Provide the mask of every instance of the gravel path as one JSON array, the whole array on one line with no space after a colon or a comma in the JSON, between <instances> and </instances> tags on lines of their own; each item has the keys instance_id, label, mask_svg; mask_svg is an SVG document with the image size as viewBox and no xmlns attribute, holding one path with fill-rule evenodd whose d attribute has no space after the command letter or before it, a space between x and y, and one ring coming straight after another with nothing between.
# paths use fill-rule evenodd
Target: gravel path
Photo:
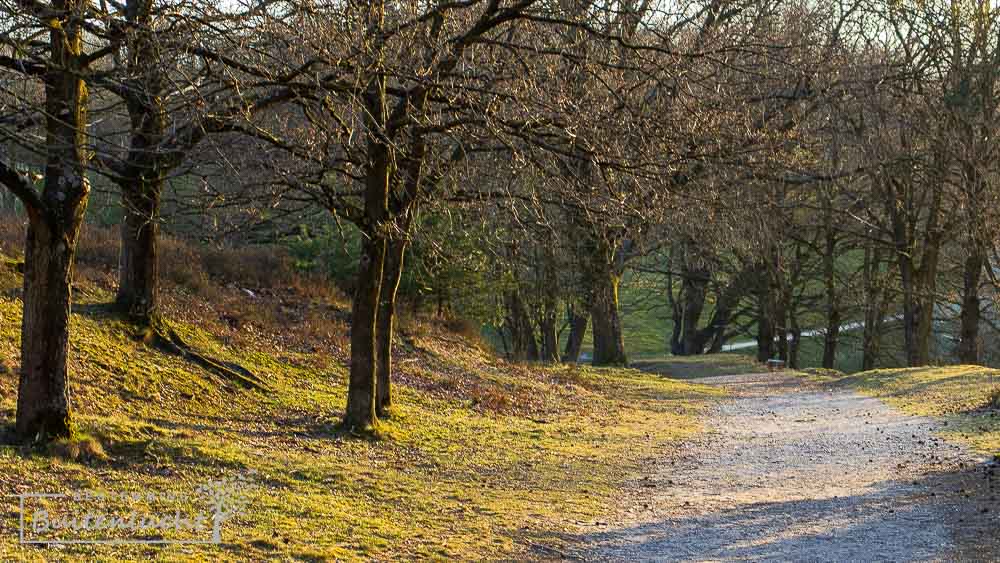
<instances>
[{"instance_id":1,"label":"gravel path","mask_svg":"<svg viewBox=\"0 0 1000 563\"><path fill-rule=\"evenodd\" d=\"M624 524L599 526L586 539L588 551L579 555L586 560L729 561L741 560L824 561L946 560L958 557L952 528L966 512L951 494L939 494L942 476L977 462L957 446L940 441L932 434L936 422L907 416L878 401L844 390L824 390L793 376L778 374L751 374L702 379L698 382L726 386L735 398L719 405L706 419L707 431L640 480L635 497L624 500Z\"/></svg>"}]
</instances>

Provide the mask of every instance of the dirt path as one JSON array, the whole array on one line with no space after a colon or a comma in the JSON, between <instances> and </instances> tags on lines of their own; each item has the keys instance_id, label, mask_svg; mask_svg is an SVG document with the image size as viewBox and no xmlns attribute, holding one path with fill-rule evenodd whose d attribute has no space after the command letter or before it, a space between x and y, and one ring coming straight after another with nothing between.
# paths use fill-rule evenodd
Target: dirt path
<instances>
[{"instance_id":1,"label":"dirt path","mask_svg":"<svg viewBox=\"0 0 1000 563\"><path fill-rule=\"evenodd\" d=\"M720 404L706 419L707 431L697 441L685 445L681 454L655 467L637 483L635 496L625 501L624 524L596 525L580 558L591 560L637 560L698 561L711 560L880 561L945 560L969 556L967 536L981 527L985 534L996 522L982 503L991 501L985 484L980 487L973 471L979 461L957 447L939 440L932 434L937 422L906 416L878 401L844 390L825 390L786 374L756 374L707 378L700 382L729 387L735 399ZM987 560L994 557L977 545L971 553Z\"/></svg>"}]
</instances>

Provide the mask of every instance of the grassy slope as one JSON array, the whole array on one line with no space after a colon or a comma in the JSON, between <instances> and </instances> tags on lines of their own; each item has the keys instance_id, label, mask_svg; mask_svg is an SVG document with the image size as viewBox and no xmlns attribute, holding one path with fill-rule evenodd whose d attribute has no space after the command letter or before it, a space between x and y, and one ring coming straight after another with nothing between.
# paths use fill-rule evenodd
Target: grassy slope
<instances>
[{"instance_id":1,"label":"grassy slope","mask_svg":"<svg viewBox=\"0 0 1000 563\"><path fill-rule=\"evenodd\" d=\"M189 343L222 359L236 361L264 377L273 389L265 394L233 388L183 360L161 354L130 338L124 326L100 305L110 299L109 284L82 281L73 320L72 389L81 429L102 443L110 459L77 461L15 446L0 447L0 496L22 492L57 492L85 488L134 491L189 492L204 481L252 469L257 475L249 510L226 526L224 547L67 547L54 552L16 544L16 501L4 504L0 537L0 560L63 557L105 560L132 559L411 558L425 557L514 558L535 543L558 546L560 536L606 513L632 470L660 449L696 431L695 414L717 391L627 371L601 371L583 368L533 369L499 364L477 348L425 321L404 324L396 414L374 441L339 435L333 426L342 411L345 392L344 304L319 297L303 310L292 307L288 295L252 301L237 288L211 288L212 303L175 289L168 293L167 310ZM20 314L17 275L0 264L0 359L0 423L12 423ZM221 311L240 318L238 329L219 319Z\"/></svg>"},{"instance_id":2,"label":"grassy slope","mask_svg":"<svg viewBox=\"0 0 1000 563\"><path fill-rule=\"evenodd\" d=\"M844 377L815 377L821 380L832 381L834 385L851 387L871 396L877 397L909 414L939 418L948 422L947 426L941 433L945 438L965 444L982 454L993 455L1000 453L1000 421L995 410L985 408L1000 383L1000 371L978 366L935 367L875 370Z\"/></svg>"}]
</instances>

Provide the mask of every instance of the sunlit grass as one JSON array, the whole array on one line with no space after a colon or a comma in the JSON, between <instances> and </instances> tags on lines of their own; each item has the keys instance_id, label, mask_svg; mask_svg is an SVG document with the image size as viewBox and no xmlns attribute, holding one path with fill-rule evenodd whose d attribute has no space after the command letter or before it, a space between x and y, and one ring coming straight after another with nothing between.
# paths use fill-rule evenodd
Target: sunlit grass
<instances>
[{"instance_id":1,"label":"sunlit grass","mask_svg":"<svg viewBox=\"0 0 1000 563\"><path fill-rule=\"evenodd\" d=\"M71 379L79 429L108 457L0 446L0 495L97 487L117 491L189 491L203 481L249 470L256 474L251 507L225 528L225 546L63 547L56 551L17 545L15 503L4 506L0 542L0 560L47 559L127 560L410 559L499 559L523 557L532 542L552 545L616 508L615 498L631 474L659 451L698 431L697 415L720 391L628 370L552 367L525 368L498 363L456 337L416 323L421 332L400 345L415 361L402 364L411 384L398 386L394 417L381 423L374 439L343 435L335 426L344 408L347 368L336 356L319 351L306 357L295 351L251 348L227 342L203 328L176 322L176 329L192 346L219 359L239 363L267 381L269 391L249 391L232 386L180 358L165 355L134 339L125 325L100 304L112 299L110 294L89 286L80 296L73 319ZM0 356L16 367L21 303L14 294L19 279L9 275L0 285ZM0 411L8 424L13 420L16 373L0 370Z\"/></svg>"}]
</instances>

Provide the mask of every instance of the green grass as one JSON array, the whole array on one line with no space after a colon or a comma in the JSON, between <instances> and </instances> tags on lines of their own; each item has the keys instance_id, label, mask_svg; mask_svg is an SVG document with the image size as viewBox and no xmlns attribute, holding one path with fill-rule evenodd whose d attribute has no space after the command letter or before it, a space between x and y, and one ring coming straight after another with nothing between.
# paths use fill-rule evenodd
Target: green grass
<instances>
[{"instance_id":1,"label":"green grass","mask_svg":"<svg viewBox=\"0 0 1000 563\"><path fill-rule=\"evenodd\" d=\"M212 324L175 321L177 330L197 349L223 360L238 362L268 381L269 391L249 391L231 386L180 358L167 356L130 337L126 326L102 305L112 295L100 287L83 284L72 321L71 388L82 442L44 450L9 445L0 447L0 496L22 492L54 492L90 488L119 492L191 493L202 482L253 471L249 509L225 526L223 546L68 546L55 550L18 545L16 504L5 504L0 535L0 560L227 560L514 559L529 556L532 544L558 545L581 528L613 511L630 476L664 450L699 430L697 416L721 391L629 370L527 367L503 364L459 338L413 320L402 343L394 416L380 425L374 438L344 436L334 426L343 412L347 372L337 337L311 351L276 338L265 326L251 325L234 334ZM0 356L11 368L0 371L0 422L13 422L21 303L14 295L19 278L0 266ZM175 318L209 305L187 297L176 297ZM256 301L245 306L262 319L269 304ZM124 508L143 508L141 499ZM294 330L274 325L271 332ZM194 510L185 500L179 509Z\"/></svg>"}]
</instances>

